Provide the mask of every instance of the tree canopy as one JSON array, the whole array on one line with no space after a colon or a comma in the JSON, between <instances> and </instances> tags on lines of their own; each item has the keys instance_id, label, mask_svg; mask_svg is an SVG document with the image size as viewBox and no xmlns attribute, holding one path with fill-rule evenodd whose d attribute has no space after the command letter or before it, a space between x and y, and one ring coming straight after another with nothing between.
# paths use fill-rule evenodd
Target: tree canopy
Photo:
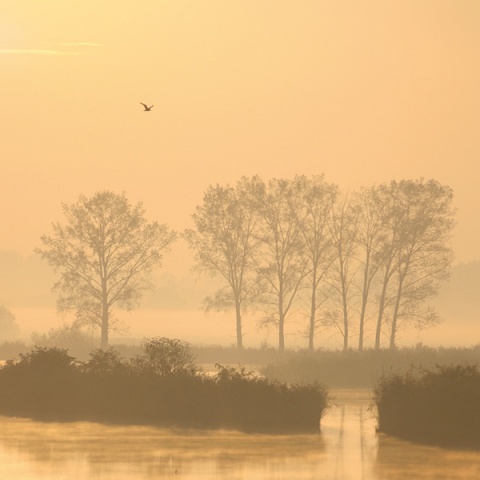
<instances>
[{"instance_id":1,"label":"tree canopy","mask_svg":"<svg viewBox=\"0 0 480 480\"><path fill-rule=\"evenodd\" d=\"M343 348L348 349L351 338L358 337L358 349L362 350L369 336L378 350L384 336L388 339L391 349L395 347L399 330L408 325L423 328L438 322L439 316L427 302L437 294L441 282L448 278L452 260L451 233L455 222L451 188L433 180L411 180L393 181L362 189L349 195L340 195L336 186L325 182L323 176L296 176L292 179L274 178L267 183L256 177L242 180L236 188L218 186L210 187L193 217L196 229L188 230L185 235L195 253L198 267L210 273L220 273L228 285L208 301L218 308L236 307L237 345L241 345L241 311L247 304L263 314L259 324L278 327L279 351L284 349L285 323L289 317L302 315L309 320L305 330L310 351L314 349L314 338L320 327L336 329L342 338Z\"/></svg>"},{"instance_id":2,"label":"tree canopy","mask_svg":"<svg viewBox=\"0 0 480 480\"><path fill-rule=\"evenodd\" d=\"M63 210L66 217L66 224L53 223L53 235L45 235L41 237L42 247L35 250L61 274L53 289L58 292L57 306L60 311L74 311L78 322L94 325L101 329L101 345L104 349L108 344L109 332L115 325L112 308L116 304L130 310L137 306L143 291L152 287L148 275L153 268L160 265L165 251L176 238L176 234L165 225L154 222L148 222L145 217L145 211L141 203L132 207L124 194L118 194L108 191L101 191L89 198L81 195L77 202L71 205L63 204Z\"/></svg>"}]
</instances>

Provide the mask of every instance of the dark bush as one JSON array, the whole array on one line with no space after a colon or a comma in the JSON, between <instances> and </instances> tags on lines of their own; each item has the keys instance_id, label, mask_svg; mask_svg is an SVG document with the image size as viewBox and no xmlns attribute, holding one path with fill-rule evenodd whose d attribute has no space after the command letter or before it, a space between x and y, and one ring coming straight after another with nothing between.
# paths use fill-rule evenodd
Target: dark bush
<instances>
[{"instance_id":1,"label":"dark bush","mask_svg":"<svg viewBox=\"0 0 480 480\"><path fill-rule=\"evenodd\" d=\"M185 343L165 339L156 339L146 343L144 355L129 361L125 360L114 349L93 351L87 362L79 363L64 350L39 348L21 357L19 362L9 361L0 371L0 413L4 414L45 419L70 420L89 420L122 423L143 423L194 428L230 428L254 432L275 432L318 431L321 417L327 405L327 391L319 386L290 386L266 380L244 370L219 366L216 377L201 373L195 365Z\"/></svg>"},{"instance_id":2,"label":"dark bush","mask_svg":"<svg viewBox=\"0 0 480 480\"><path fill-rule=\"evenodd\" d=\"M128 367L128 366L117 350L112 347L106 350L98 349L93 350L90 354L90 359L82 364L80 370L88 374L100 376L105 376L124 373Z\"/></svg>"},{"instance_id":3,"label":"dark bush","mask_svg":"<svg viewBox=\"0 0 480 480\"><path fill-rule=\"evenodd\" d=\"M188 343L177 339L171 339L163 337L158 337L146 341L143 346L144 354L135 358L134 363L137 369L145 373L151 373L163 376L174 374L195 374L198 369L195 363L195 358Z\"/></svg>"},{"instance_id":4,"label":"dark bush","mask_svg":"<svg viewBox=\"0 0 480 480\"><path fill-rule=\"evenodd\" d=\"M377 407L379 431L414 441L461 447L480 447L480 372L475 365L462 365L460 366L438 366L432 370L410 371L402 375L396 374L382 377L374 391L374 400Z\"/></svg>"},{"instance_id":5,"label":"dark bush","mask_svg":"<svg viewBox=\"0 0 480 480\"><path fill-rule=\"evenodd\" d=\"M35 347L30 353L21 354L18 362L8 361L0 371L0 404L2 408L2 413L20 416L24 415L28 416L32 408L42 417L48 417L54 412L61 417L74 406L77 392L79 373L76 366L74 357L69 356L66 350L55 348L49 348Z\"/></svg>"}]
</instances>

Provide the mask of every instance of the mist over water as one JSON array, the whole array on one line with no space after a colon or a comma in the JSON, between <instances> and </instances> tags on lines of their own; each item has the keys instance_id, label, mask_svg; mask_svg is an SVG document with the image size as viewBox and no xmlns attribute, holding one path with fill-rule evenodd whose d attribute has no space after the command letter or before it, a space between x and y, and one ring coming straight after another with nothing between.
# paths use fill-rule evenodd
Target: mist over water
<instances>
[{"instance_id":1,"label":"mist over water","mask_svg":"<svg viewBox=\"0 0 480 480\"><path fill-rule=\"evenodd\" d=\"M203 313L204 298L220 290L224 278L192 275L195 253L186 242L185 228L198 228L193 216L211 187L234 185L241 178L286 179L321 176L349 198L367 187L375 196L356 199L343 227L343 212L324 232L336 232L337 251L333 285L352 286L338 290L330 309L324 309L310 349L347 350L350 367L337 363L330 376L364 380L357 369L356 350L391 347L412 347L418 359L435 360L437 352L413 346L477 347L470 354L477 365L480 348L480 212L479 165L480 3L471 0L341 1L277 2L212 1L102 2L96 0L26 2L0 2L0 83L2 90L0 196L0 314L1 363L72 322L73 317L60 316L54 308L59 294L50 290L59 277L38 251L56 221L62 223L66 205L99 192L110 192L144 204L146 221L168 225L180 238L151 275L156 290L145 292L137 311L114 310L121 329L110 333L109 345L140 345L146 338L165 337L201 346L242 346L291 350L307 348L308 310L302 307L285 321L285 329L258 329L258 317L246 313L235 329L235 313ZM377 432L369 391L335 391L318 435L251 435L229 431L172 430L147 426L103 425L89 422L49 423L0 416L0 480L127 480L181 478L195 480L321 480L480 479L480 452L452 450L407 443ZM255 258L251 287L261 276L270 286L276 258L267 256L276 233L265 221L274 210L263 200L242 204L249 196L241 195L229 206L242 205L239 226L245 225L246 212L259 214L254 244L263 243ZM392 182L437 182L445 188L449 215L433 199L410 203L415 195L378 195ZM271 207L292 199L282 224L294 227L307 216L302 191L302 196L278 194ZM437 217L436 230L427 229L426 243L409 241ZM274 289L266 288L268 305L287 305ZM361 247L344 271L342 256L349 246ZM437 326L433 310L416 308L433 294L432 305L444 322ZM97 327L91 345L107 347L107 324L101 338ZM407 259L392 277L384 274L399 258ZM272 307L269 316L283 326L283 313ZM452 261L453 270L448 283L439 273ZM308 239L313 229L304 223L299 238ZM368 219L381 220L371 237ZM122 259L117 265L103 280L123 270ZM445 221L455 209L455 228L445 235L453 225ZM14 318L14 328L4 328L9 316ZM191 395L190 413L200 402ZM440 290L427 278L444 281ZM327 370L313 361L312 372ZM103 300L101 320L109 320ZM416 331L412 319L428 329ZM142 410L151 397L141 397ZM89 262L78 262L81 273ZM89 348L90 323L85 328ZM377 245L370 257L368 245ZM35 403L36 396L21 395ZM297 268L292 278L305 271Z\"/></svg>"},{"instance_id":2,"label":"mist over water","mask_svg":"<svg viewBox=\"0 0 480 480\"><path fill-rule=\"evenodd\" d=\"M342 479L394 480L407 478L424 479L477 479L480 475L480 452L453 450L411 444L375 432L376 420L370 405L369 391L338 390L333 392L333 402L322 422L321 433L313 435L252 435L229 431L175 430L141 426L112 426L85 422L59 423L43 423L25 419L0 417L0 478L7 480L61 479L70 478L81 480L135 480L150 478L219 479L308 479L323 480Z\"/></svg>"}]
</instances>

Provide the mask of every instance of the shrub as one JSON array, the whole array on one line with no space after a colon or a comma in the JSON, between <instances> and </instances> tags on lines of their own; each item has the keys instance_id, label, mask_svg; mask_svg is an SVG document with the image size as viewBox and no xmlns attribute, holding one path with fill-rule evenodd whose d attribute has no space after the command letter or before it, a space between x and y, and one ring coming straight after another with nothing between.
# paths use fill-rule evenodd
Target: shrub
<instances>
[{"instance_id":1,"label":"shrub","mask_svg":"<svg viewBox=\"0 0 480 480\"><path fill-rule=\"evenodd\" d=\"M128 367L127 363L116 349L112 347L106 350L98 349L93 350L90 354L90 359L82 364L81 369L84 373L100 376L102 376L125 373Z\"/></svg>"},{"instance_id":2,"label":"shrub","mask_svg":"<svg viewBox=\"0 0 480 480\"><path fill-rule=\"evenodd\" d=\"M215 378L199 372L188 351L188 345L179 341L164 339L156 339L146 343L146 354L129 363L114 349L93 351L88 362L79 363L63 349L37 347L17 362L9 361L0 371L0 413L45 419L90 420L123 423L146 423L167 426L206 428L230 428L248 431L271 432L318 431L321 417L327 405L327 391L317 386L290 386L266 380L246 371L218 366L218 374Z\"/></svg>"},{"instance_id":3,"label":"shrub","mask_svg":"<svg viewBox=\"0 0 480 480\"><path fill-rule=\"evenodd\" d=\"M438 366L432 370L411 370L402 376L398 374L382 377L374 391L374 399L378 412L379 431L411 440L430 443L459 446L470 446L480 447L480 373L476 365L460 365L458 366Z\"/></svg>"},{"instance_id":4,"label":"shrub","mask_svg":"<svg viewBox=\"0 0 480 480\"><path fill-rule=\"evenodd\" d=\"M137 357L135 361L136 367L142 371L152 373L163 376L182 373L187 374L195 374L198 369L195 363L195 358L191 351L189 343L176 339L171 339L163 337L158 337L146 341L143 347L144 352L143 356Z\"/></svg>"},{"instance_id":5,"label":"shrub","mask_svg":"<svg viewBox=\"0 0 480 480\"><path fill-rule=\"evenodd\" d=\"M69 356L66 350L55 348L49 348L35 347L30 353L21 354L18 362L8 361L0 371L0 407L3 413L13 414L21 416L33 411L37 412L39 416L47 416L51 414L61 415L71 408L72 402L76 395L77 380L78 374L74 357Z\"/></svg>"}]
</instances>

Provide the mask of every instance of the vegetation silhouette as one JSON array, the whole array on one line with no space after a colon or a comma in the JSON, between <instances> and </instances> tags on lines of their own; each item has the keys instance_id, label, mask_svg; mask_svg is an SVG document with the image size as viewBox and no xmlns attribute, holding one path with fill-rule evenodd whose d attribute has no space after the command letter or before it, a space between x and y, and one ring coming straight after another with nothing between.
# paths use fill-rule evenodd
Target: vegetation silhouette
<instances>
[{"instance_id":1,"label":"vegetation silhouette","mask_svg":"<svg viewBox=\"0 0 480 480\"><path fill-rule=\"evenodd\" d=\"M64 224L54 223L52 235L41 236L42 247L34 250L59 273L59 278L53 288L58 292L57 307L59 312L75 312L77 324L98 327L101 332L101 348L108 348L109 334L117 326L113 308L120 305L130 311L138 306L142 293L152 287L149 276L153 269L161 264L164 254L177 237L165 224L147 221L142 203L131 205L124 193L119 195L109 191L101 191L89 198L81 195L76 203L69 205L63 203L63 209L66 220Z\"/></svg>"},{"instance_id":2,"label":"vegetation silhouette","mask_svg":"<svg viewBox=\"0 0 480 480\"><path fill-rule=\"evenodd\" d=\"M293 178L272 178L267 183L257 176L250 178L242 177L235 186L211 186L193 215L194 229L187 229L183 234L195 256L195 268L197 272L221 278L224 285L205 301L206 310L235 311L237 347L243 349L243 312L253 311L260 315L259 326L276 328L278 335L278 350L285 351L285 324L300 313L305 315L309 350L313 353L316 334L328 327L341 336L344 350L351 348L352 341L358 338L358 349L363 350L371 342L378 351L386 339L391 349L396 349L399 332L406 328L425 328L438 324L441 318L429 301L439 294L441 285L449 278L453 256L451 235L455 225L452 188L431 179L393 181L360 190L349 195L342 194L336 186L325 181L323 176L297 175ZM367 338L374 331L374 338Z\"/></svg>"},{"instance_id":3,"label":"vegetation silhouette","mask_svg":"<svg viewBox=\"0 0 480 480\"><path fill-rule=\"evenodd\" d=\"M372 349L366 349L362 351L349 350L345 351L332 351L318 350L312 353L306 351L290 352L282 357L271 355L266 365L260 368L261 374L273 381L278 381L297 384L318 382L329 387L344 388L373 388L380 377L387 374L394 374L403 375L413 367L428 369L434 368L438 364L470 364L480 366L480 345L469 348L433 348L419 344L414 347L407 347L393 350L389 349L376 350Z\"/></svg>"},{"instance_id":4,"label":"vegetation silhouette","mask_svg":"<svg viewBox=\"0 0 480 480\"><path fill-rule=\"evenodd\" d=\"M217 365L217 375L208 375L196 366L188 344L175 339L155 338L145 342L143 353L128 360L113 348L107 350L97 349L92 352L88 361L80 362L70 355L67 350L55 347L36 347L27 354L21 354L18 361L9 360L0 370L0 414L46 420L65 421L84 420L128 424L148 424L192 428L224 428L252 432L286 433L319 431L320 420L328 404L328 392L321 385L297 386L272 382L246 371Z\"/></svg>"},{"instance_id":5,"label":"vegetation silhouette","mask_svg":"<svg viewBox=\"0 0 480 480\"><path fill-rule=\"evenodd\" d=\"M434 368L438 364L473 364L480 368L480 345L469 347L443 347L435 348L418 344L416 346L382 350L366 349L362 351L348 350L317 350L313 353L307 350L297 350L287 349L281 353L274 347L264 345L260 348L246 347L240 350L234 345L228 347L216 345L190 345L189 350L196 364L208 370L214 370L215 364L228 365L243 365L275 383L302 384L318 383L331 388L373 388L380 376L391 373L404 374L412 367L428 369ZM53 329L46 334L32 336L33 343L39 347L57 347L66 350L78 360L85 362L89 360L96 340L66 325L57 329ZM0 343L0 360L19 359L19 353L27 354L32 348L32 344L17 341ZM115 344L115 350L127 363L138 357L144 358L144 346L132 344Z\"/></svg>"},{"instance_id":6,"label":"vegetation silhouette","mask_svg":"<svg viewBox=\"0 0 480 480\"><path fill-rule=\"evenodd\" d=\"M393 374L381 377L374 391L374 402L378 411L378 431L411 441L452 447L471 448L480 448L480 372L476 365L452 365L450 366L441 366L428 370L410 370L403 375Z\"/></svg>"}]
</instances>

